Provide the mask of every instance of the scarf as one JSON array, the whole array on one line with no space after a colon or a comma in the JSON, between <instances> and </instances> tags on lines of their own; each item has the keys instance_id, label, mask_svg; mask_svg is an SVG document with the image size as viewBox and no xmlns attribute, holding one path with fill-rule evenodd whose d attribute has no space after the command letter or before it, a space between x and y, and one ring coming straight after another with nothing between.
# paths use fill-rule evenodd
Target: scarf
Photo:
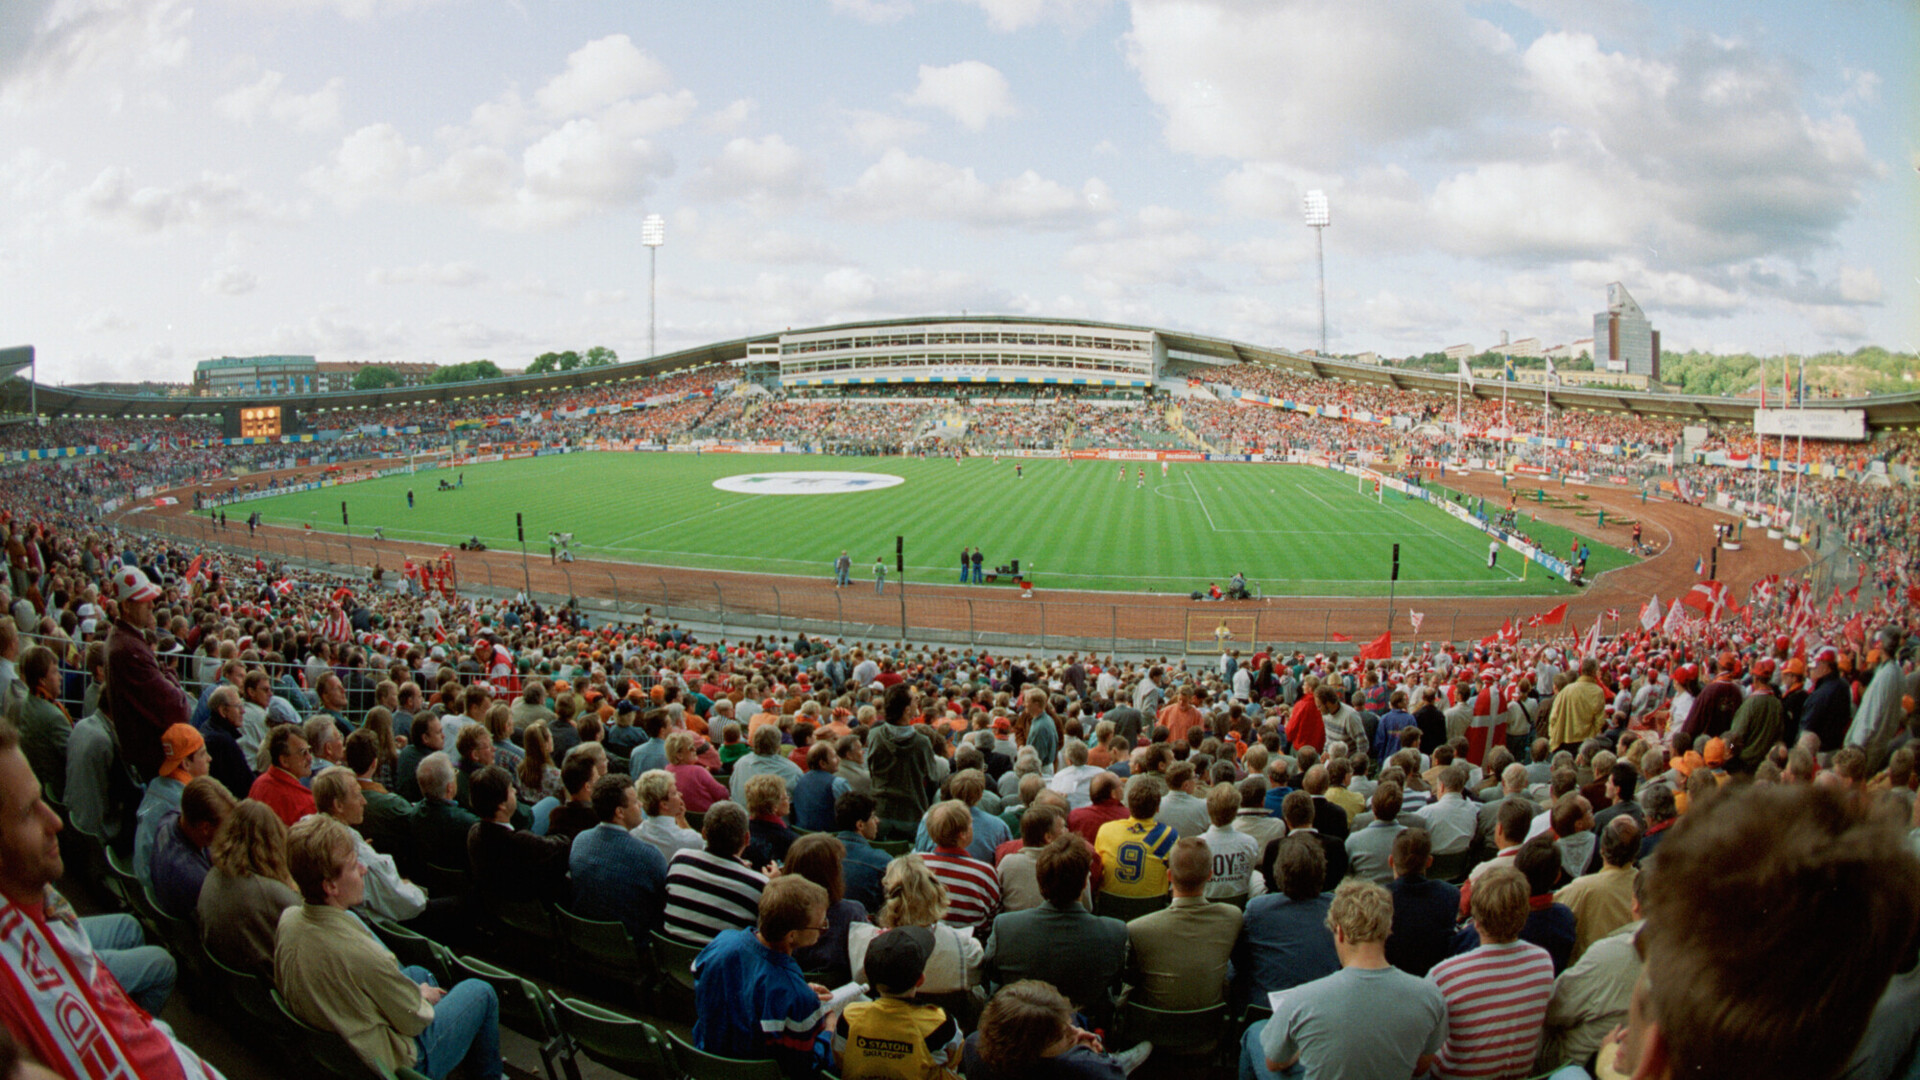
<instances>
[{"instance_id":1,"label":"scarf","mask_svg":"<svg viewBox=\"0 0 1920 1080\"><path fill-rule=\"evenodd\" d=\"M117 1004L122 1012L148 1021L97 957L73 909L57 891L47 888L42 919L36 919L6 897L0 896L0 998L6 999L2 1010L18 1018L21 1035L35 1054L63 1075L104 1080L139 1080L132 1053L102 1016L102 1002ZM176 1069L147 1075L168 1080L219 1080L219 1074L170 1037Z\"/></svg>"}]
</instances>

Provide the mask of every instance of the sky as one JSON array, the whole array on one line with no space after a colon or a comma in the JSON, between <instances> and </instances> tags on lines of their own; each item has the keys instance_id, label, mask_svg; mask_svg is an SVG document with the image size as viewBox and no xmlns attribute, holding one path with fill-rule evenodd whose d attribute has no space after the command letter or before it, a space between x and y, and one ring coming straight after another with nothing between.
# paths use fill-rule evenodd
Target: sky
<instances>
[{"instance_id":1,"label":"sky","mask_svg":"<svg viewBox=\"0 0 1920 1080\"><path fill-rule=\"evenodd\" d=\"M1507 0L789 0L592 3L577 0L0 0L0 345L36 345L43 381L187 380L201 358L290 353L331 361L526 362L541 352L606 345L630 361L648 352L649 254L639 235L646 214L667 220L657 264L658 351L844 321L969 312L1102 319L1303 349L1319 343L1315 238L1300 213L1305 191L1326 191L1333 223L1323 231L1330 349L1395 356L1534 336L1549 345L1588 337L1610 281L1624 282L1672 350L1804 352L1920 342L1920 9L1908 0Z\"/></svg>"}]
</instances>

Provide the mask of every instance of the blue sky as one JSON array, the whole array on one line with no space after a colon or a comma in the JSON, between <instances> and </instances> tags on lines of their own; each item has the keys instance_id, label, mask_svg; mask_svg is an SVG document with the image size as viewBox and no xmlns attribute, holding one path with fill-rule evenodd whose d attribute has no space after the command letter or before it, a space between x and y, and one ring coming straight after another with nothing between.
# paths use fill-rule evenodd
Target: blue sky
<instances>
[{"instance_id":1,"label":"blue sky","mask_svg":"<svg viewBox=\"0 0 1920 1080\"><path fill-rule=\"evenodd\" d=\"M658 298L660 350L847 319L972 311L1084 317L1188 329L1287 348L1318 340L1313 237L1299 215L1304 190L1327 190L1330 346L1393 355L1496 341L1501 331L1551 344L1586 337L1608 281L1623 280L1673 349L1804 351L1920 341L1920 146L1916 146L1916 8L1895 0L1812 3L1451 2L1299 0L870 0L600 4L545 0L0 0L0 344L36 344L46 380L185 379L202 357L291 351L339 361L488 359L515 368L544 350L608 345L630 360L646 354L647 259L638 234L645 213L667 217Z\"/></svg>"}]
</instances>

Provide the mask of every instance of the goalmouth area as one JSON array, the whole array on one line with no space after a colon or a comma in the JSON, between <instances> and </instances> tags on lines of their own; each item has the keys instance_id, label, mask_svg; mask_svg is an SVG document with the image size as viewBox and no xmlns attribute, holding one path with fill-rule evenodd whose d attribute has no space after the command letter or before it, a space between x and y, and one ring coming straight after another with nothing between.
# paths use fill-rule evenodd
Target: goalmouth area
<instances>
[{"instance_id":1,"label":"goalmouth area","mask_svg":"<svg viewBox=\"0 0 1920 1080\"><path fill-rule=\"evenodd\" d=\"M276 495L225 506L231 520L258 511L267 526L406 541L448 548L475 536L496 551L518 554L517 513L533 560L550 562L549 533L571 533L574 558L828 580L843 549L852 563L850 588L874 591L874 562L883 561L887 588L899 585L894 537L905 537L905 579L912 585L959 585L961 548L980 548L989 582L968 586L986 595L1017 594L1023 581L1042 589L1190 595L1242 573L1259 597L1411 597L1552 597L1577 591L1508 548L1489 570L1486 534L1427 503L1315 465L1003 458L832 457L785 454L601 452L467 464ZM1521 524L1549 553L1564 554L1575 534L1543 522L1530 524L1521 505ZM1636 561L1593 536L1581 536L1591 549L1590 577ZM1399 582L1390 581L1393 544L1400 544Z\"/></svg>"}]
</instances>

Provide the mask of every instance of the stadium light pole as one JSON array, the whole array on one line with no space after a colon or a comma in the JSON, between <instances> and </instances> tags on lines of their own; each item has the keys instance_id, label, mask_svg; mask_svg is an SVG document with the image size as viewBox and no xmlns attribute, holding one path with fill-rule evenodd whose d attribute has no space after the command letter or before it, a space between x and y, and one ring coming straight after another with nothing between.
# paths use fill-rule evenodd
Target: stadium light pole
<instances>
[{"instance_id":1,"label":"stadium light pole","mask_svg":"<svg viewBox=\"0 0 1920 1080\"><path fill-rule=\"evenodd\" d=\"M1318 298L1319 302L1321 332L1320 352L1323 357L1328 354L1328 343L1326 301L1326 286L1324 260L1324 230L1330 223L1329 206L1325 191L1313 188L1306 193L1303 202L1304 215L1306 224L1315 231L1319 276Z\"/></svg>"},{"instance_id":2,"label":"stadium light pole","mask_svg":"<svg viewBox=\"0 0 1920 1080\"><path fill-rule=\"evenodd\" d=\"M665 242L665 220L660 214L649 214L642 221L642 242L650 251L649 306L649 359L656 353L656 325L655 309L657 282L657 251Z\"/></svg>"}]
</instances>

